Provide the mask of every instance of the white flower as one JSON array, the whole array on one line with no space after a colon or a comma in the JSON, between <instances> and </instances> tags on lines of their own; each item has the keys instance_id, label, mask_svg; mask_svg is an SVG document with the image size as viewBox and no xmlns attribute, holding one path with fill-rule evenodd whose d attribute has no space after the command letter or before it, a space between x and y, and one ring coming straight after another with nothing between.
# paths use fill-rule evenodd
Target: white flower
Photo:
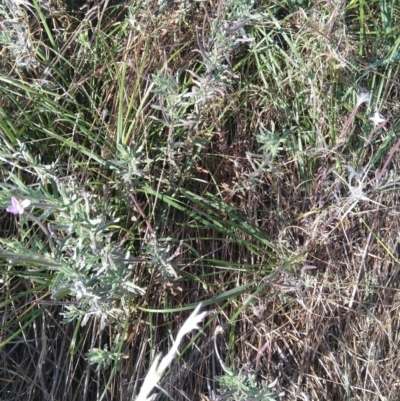
<instances>
[{"instance_id":1,"label":"white flower","mask_svg":"<svg viewBox=\"0 0 400 401\"><path fill-rule=\"evenodd\" d=\"M379 126L381 123L385 121L385 118L379 113L377 109L376 108L374 116L370 118L370 122L371 120L374 126L375 127Z\"/></svg>"}]
</instances>

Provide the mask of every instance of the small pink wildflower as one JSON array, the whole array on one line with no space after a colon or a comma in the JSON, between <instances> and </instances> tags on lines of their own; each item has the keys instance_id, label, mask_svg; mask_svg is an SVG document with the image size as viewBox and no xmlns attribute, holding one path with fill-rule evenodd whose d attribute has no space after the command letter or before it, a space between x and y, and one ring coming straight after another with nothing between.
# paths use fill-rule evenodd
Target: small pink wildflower
<instances>
[{"instance_id":1,"label":"small pink wildflower","mask_svg":"<svg viewBox=\"0 0 400 401\"><path fill-rule=\"evenodd\" d=\"M13 213L15 215L21 215L24 213L24 209L30 205L31 203L30 199L20 200L19 198L13 197L11 199L11 205L6 208L7 212Z\"/></svg>"}]
</instances>

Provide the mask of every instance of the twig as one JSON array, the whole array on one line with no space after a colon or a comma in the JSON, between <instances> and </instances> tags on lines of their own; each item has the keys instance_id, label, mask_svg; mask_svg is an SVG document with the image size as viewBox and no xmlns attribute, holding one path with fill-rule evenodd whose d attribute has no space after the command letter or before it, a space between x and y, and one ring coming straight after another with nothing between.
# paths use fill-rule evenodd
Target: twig
<instances>
[{"instance_id":1,"label":"twig","mask_svg":"<svg viewBox=\"0 0 400 401\"><path fill-rule=\"evenodd\" d=\"M131 193L130 192L130 196L137 210L141 215L145 221L149 231L150 231L150 233L154 235L154 230L150 224L145 214L139 204L135 196Z\"/></svg>"}]
</instances>

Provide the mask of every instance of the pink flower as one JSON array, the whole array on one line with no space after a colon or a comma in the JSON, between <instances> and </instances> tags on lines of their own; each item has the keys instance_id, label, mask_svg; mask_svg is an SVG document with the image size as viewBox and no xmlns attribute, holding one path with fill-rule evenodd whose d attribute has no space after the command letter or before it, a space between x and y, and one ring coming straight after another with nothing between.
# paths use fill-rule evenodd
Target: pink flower
<instances>
[{"instance_id":1,"label":"pink flower","mask_svg":"<svg viewBox=\"0 0 400 401\"><path fill-rule=\"evenodd\" d=\"M24 209L30 205L31 203L30 199L20 200L19 198L13 197L11 199L11 205L6 208L7 212L13 213L15 215L21 215L24 213Z\"/></svg>"}]
</instances>

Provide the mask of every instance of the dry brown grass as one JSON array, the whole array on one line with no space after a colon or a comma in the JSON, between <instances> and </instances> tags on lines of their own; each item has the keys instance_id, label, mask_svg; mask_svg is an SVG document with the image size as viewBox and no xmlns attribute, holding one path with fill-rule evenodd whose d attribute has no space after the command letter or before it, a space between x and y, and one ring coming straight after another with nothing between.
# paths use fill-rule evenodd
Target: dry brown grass
<instances>
[{"instance_id":1,"label":"dry brown grass","mask_svg":"<svg viewBox=\"0 0 400 401\"><path fill-rule=\"evenodd\" d=\"M305 63L316 77L314 84L320 91L315 109L322 111L315 120L305 113L311 106L301 105L302 116L296 120L291 111L297 100L293 100L302 88L309 96L308 76L297 73L283 79L284 67L276 75L257 76L257 66L241 46L231 57L236 76L230 84L218 89L213 103L200 108L201 118L174 140L185 142L180 151L155 164L147 179L154 190L162 185L168 195L192 190L208 206L202 211L196 198L185 197L186 212L166 204L162 217L151 215L163 200L143 192L138 195L140 206L161 238L173 238L173 252L182 240L185 245L172 262L182 280L172 284L165 281L155 269L149 271L145 264L136 263L136 276L149 277L146 295L132 305L128 322L120 322L101 330L98 320L91 318L86 326L75 323L61 324L61 314L66 305L40 303L48 294L45 289L33 290L31 281L17 275L0 290L0 302L13 299L2 307L0 343L27 323L23 318L27 310L44 308L1 352L0 399L5 400L53 401L134 400L153 359L159 352L166 354L189 312L171 313L162 311L203 302L243 285L248 287L246 291L208 307L211 317L203 331L176 362L162 383L162 388L175 400L217 399L215 375L224 374L215 351L213 340L218 326L225 328L215 341L225 364L235 371L254 372L258 380L270 383L277 379L277 388L285 392L284 400L339 401L346 400L397 401L400 397L399 315L400 299L400 275L399 204L396 181L387 178L400 170L396 142L387 148L375 168L349 183L345 167L357 163L360 168L367 168L378 149L371 145L359 152L355 138L364 135L360 122L351 124L352 137L346 138L346 147L338 149L337 140L352 110L338 110L343 88L337 69L348 79L356 72L346 64L356 52L356 45L339 45L342 7L332 7L331 17L324 21L325 9L318 1L310 18L300 11L282 20L282 28L274 39L284 32L297 38ZM132 32L121 41L118 58L72 79L70 95L89 89L94 81L106 82L126 66L124 109L131 120L136 119L133 130L123 141L128 145L135 144L163 112L150 105L165 106L165 98L149 92L152 76L163 69L163 75L177 79L178 86L190 81L201 64L200 42L210 29L210 19L222 2L198 2L183 18L180 3L174 3L159 18L155 18L155 4L135 15ZM121 83L106 83L97 103L93 126L107 130L102 156L112 158L120 104L119 91ZM301 127L296 132L307 148L296 154L286 141L274 159L258 172L260 145L253 134L273 125L280 134L290 126ZM271 247L245 231L236 230L237 238L223 230L198 228L198 221L187 210L211 215L226 228L236 221L235 211L271 239ZM87 362L86 353L93 348L112 347L115 340L125 336L121 362L115 366L97 370ZM396 115L399 105L397 93L399 83L396 77L387 81L384 103L388 114ZM143 220L132 205L133 212L125 218L132 225L130 218L136 213L141 224L140 236L146 230ZM354 189L361 181L365 197L356 201ZM311 45L319 39L321 62L314 60L315 50ZM275 95L268 98L262 80L267 80ZM101 12L93 19L105 21L104 30L115 22L104 20ZM173 136L173 129L164 128L159 138ZM331 87L334 99L332 109L326 105ZM189 172L182 167L192 156L194 161ZM169 178L170 188L158 178L163 175ZM200 153L191 152L197 142L202 145ZM107 122L103 125L102 110L108 110ZM124 231L120 234L121 242L130 240ZM287 102L287 108L280 102L273 103L275 97ZM144 149L147 157L154 150L149 147ZM317 123L319 128L311 132L310 125ZM336 119L330 117L333 108L337 111ZM127 8L116 15L121 20ZM220 203L212 204L211 193ZM161 391L157 399L168 399ZM31 289L22 299L17 295ZM333 70L322 70L327 63ZM2 219L4 228L10 220Z\"/></svg>"}]
</instances>

